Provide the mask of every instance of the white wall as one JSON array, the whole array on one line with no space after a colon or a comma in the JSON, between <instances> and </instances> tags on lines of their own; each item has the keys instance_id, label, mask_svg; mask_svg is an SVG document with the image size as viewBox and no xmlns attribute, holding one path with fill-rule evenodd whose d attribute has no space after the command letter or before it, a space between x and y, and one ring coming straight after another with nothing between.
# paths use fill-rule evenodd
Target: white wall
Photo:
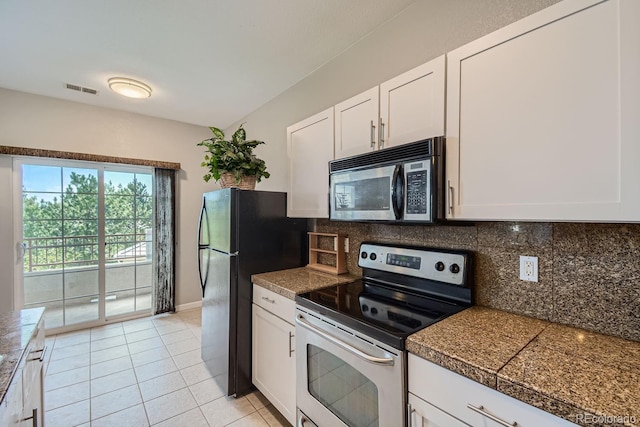
<instances>
[{"instance_id":1,"label":"white wall","mask_svg":"<svg viewBox=\"0 0 640 427\"><path fill-rule=\"evenodd\" d=\"M209 128L92 106L9 90L0 88L0 145L56 150L175 162L180 162L182 167L178 175L177 188L177 210L176 305L184 304L201 300L197 267L196 232L202 192L218 188L216 184L202 182L204 171L200 166L204 151L194 144L210 136ZM11 179L12 161L6 156L0 156L0 310L12 308L9 302L14 298L11 288L13 280L12 272L15 249L11 217Z\"/></svg>"},{"instance_id":2,"label":"white wall","mask_svg":"<svg viewBox=\"0 0 640 427\"><path fill-rule=\"evenodd\" d=\"M272 178L262 182L261 189L288 191L288 178L286 144L286 127L432 59L554 3L559 0L417 0L414 4L334 59L268 103L242 119L249 138L263 140L267 143L256 150L256 154L265 160ZM226 131L235 130L236 123Z\"/></svg>"}]
</instances>

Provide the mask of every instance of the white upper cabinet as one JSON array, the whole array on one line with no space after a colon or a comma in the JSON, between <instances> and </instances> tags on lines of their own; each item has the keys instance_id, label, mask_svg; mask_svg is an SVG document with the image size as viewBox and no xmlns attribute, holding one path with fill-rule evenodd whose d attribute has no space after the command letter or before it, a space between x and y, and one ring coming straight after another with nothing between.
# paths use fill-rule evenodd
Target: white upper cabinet
<instances>
[{"instance_id":1,"label":"white upper cabinet","mask_svg":"<svg viewBox=\"0 0 640 427\"><path fill-rule=\"evenodd\" d=\"M289 164L289 189L287 195L287 215L291 217L314 218L328 218L328 162L333 159L334 141L334 109L332 107L320 113L288 127L287 132L287 137Z\"/></svg>"},{"instance_id":2,"label":"white upper cabinet","mask_svg":"<svg viewBox=\"0 0 640 427\"><path fill-rule=\"evenodd\" d=\"M447 54L447 120L446 147L448 190L448 218L479 220L616 221L640 221L640 166L640 0L566 0L464 46Z\"/></svg>"},{"instance_id":3,"label":"white upper cabinet","mask_svg":"<svg viewBox=\"0 0 640 427\"><path fill-rule=\"evenodd\" d=\"M441 56L429 62L404 73L384 83L340 103L335 106L335 158L342 158L392 146L413 142L432 137L444 135L445 93L445 57Z\"/></svg>"},{"instance_id":4,"label":"white upper cabinet","mask_svg":"<svg viewBox=\"0 0 640 427\"><path fill-rule=\"evenodd\" d=\"M402 74L380 85L380 110L382 139L379 144L385 147L395 146L445 134L445 57L444 55Z\"/></svg>"},{"instance_id":5,"label":"white upper cabinet","mask_svg":"<svg viewBox=\"0 0 640 427\"><path fill-rule=\"evenodd\" d=\"M343 158L377 149L378 139L378 130L379 117L378 113L379 99L379 91L377 86L338 104L334 107L335 115L335 158Z\"/></svg>"}]
</instances>

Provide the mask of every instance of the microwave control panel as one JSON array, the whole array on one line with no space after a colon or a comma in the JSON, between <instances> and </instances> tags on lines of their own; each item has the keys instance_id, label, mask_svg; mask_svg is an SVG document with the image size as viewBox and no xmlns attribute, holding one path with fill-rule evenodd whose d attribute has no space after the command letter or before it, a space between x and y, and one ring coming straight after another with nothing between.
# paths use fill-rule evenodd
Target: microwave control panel
<instances>
[{"instance_id":1,"label":"microwave control panel","mask_svg":"<svg viewBox=\"0 0 640 427\"><path fill-rule=\"evenodd\" d=\"M429 214L428 207L430 195L429 182L430 163L427 161L422 161L404 164L406 189L406 208L405 213L409 215L425 215Z\"/></svg>"}]
</instances>

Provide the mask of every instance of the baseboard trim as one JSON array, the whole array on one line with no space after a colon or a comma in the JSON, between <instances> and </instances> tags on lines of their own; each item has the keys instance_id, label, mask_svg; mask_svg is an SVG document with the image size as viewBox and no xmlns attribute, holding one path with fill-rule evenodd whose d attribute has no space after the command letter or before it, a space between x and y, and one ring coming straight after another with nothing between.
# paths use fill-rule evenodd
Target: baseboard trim
<instances>
[{"instance_id":1,"label":"baseboard trim","mask_svg":"<svg viewBox=\"0 0 640 427\"><path fill-rule=\"evenodd\" d=\"M202 305L202 301L197 301L193 302L184 304L176 305L175 309L177 313L178 312L183 311L191 309L200 308Z\"/></svg>"}]
</instances>

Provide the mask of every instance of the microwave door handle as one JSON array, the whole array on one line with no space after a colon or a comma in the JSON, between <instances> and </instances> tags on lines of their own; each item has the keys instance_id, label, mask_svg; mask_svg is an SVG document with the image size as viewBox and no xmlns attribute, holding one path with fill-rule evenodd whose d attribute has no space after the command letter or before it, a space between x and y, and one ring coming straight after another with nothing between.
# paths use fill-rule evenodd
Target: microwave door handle
<instances>
[{"instance_id":1,"label":"microwave door handle","mask_svg":"<svg viewBox=\"0 0 640 427\"><path fill-rule=\"evenodd\" d=\"M401 164L397 164L394 170L392 180L392 185L391 204L393 209L394 215L396 220L400 220L403 216L404 196L404 178L403 167Z\"/></svg>"}]
</instances>

